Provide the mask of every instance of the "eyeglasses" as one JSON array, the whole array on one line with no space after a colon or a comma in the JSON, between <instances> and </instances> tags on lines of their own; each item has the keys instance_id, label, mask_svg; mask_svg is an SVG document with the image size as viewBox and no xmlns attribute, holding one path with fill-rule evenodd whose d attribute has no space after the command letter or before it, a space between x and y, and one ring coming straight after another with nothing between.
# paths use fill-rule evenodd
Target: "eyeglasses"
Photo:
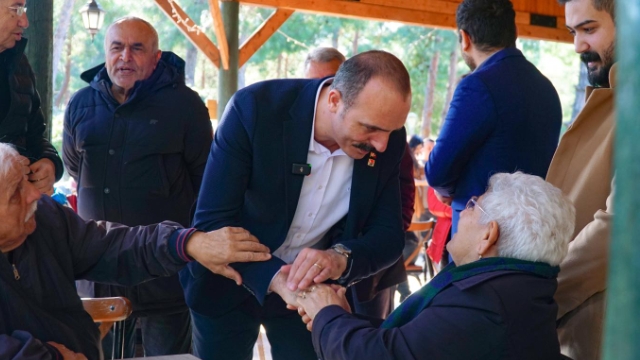
<instances>
[{"instance_id":1,"label":"eyeglasses","mask_svg":"<svg viewBox=\"0 0 640 360\"><path fill-rule=\"evenodd\" d=\"M467 203L465 208L468 210L470 210L476 208L476 207L486 215L489 216L489 215L478 203L478 197L476 196L472 196Z\"/></svg>"},{"instance_id":2,"label":"eyeglasses","mask_svg":"<svg viewBox=\"0 0 640 360\"><path fill-rule=\"evenodd\" d=\"M14 11L17 16L21 16L27 12L27 8L26 5L19 5L15 6L7 7L12 10Z\"/></svg>"}]
</instances>

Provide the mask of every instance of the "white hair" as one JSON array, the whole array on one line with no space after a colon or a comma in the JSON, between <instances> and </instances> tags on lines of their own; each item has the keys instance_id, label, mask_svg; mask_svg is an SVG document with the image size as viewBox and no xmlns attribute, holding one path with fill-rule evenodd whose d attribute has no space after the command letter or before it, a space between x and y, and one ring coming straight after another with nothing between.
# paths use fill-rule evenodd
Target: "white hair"
<instances>
[{"instance_id":1,"label":"white hair","mask_svg":"<svg viewBox=\"0 0 640 360\"><path fill-rule=\"evenodd\" d=\"M574 232L575 218L575 209L570 200L557 188L537 176L517 172L513 174L503 173L493 175L490 179L488 188L480 202L480 206L487 212L482 214L480 222L486 224L493 220L498 223L499 229L498 256L538 262L544 262L554 266L559 265L568 252L568 246Z\"/></svg>"},{"instance_id":2,"label":"white hair","mask_svg":"<svg viewBox=\"0 0 640 360\"><path fill-rule=\"evenodd\" d=\"M0 182L4 183L7 179L7 177L11 172L16 170L16 168L20 166L20 154L11 145L4 143L0 143Z\"/></svg>"}]
</instances>

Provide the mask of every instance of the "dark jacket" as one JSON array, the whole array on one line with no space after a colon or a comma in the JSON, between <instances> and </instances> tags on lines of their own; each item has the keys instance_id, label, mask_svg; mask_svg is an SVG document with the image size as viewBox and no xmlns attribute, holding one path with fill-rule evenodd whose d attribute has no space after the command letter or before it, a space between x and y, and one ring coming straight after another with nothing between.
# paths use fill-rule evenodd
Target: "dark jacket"
<instances>
[{"instance_id":1,"label":"dark jacket","mask_svg":"<svg viewBox=\"0 0 640 360\"><path fill-rule=\"evenodd\" d=\"M56 150L45 136L45 130L46 126L39 95L36 90L34 73L24 53L28 39L22 39L12 48L5 51L7 71L9 81L10 99L0 99L0 101L10 101L11 106L7 115L0 123L0 142L13 144L20 154L29 158L32 163L44 158L50 159L55 166L56 181L60 179L63 173L63 164Z\"/></svg>"},{"instance_id":2,"label":"dark jacket","mask_svg":"<svg viewBox=\"0 0 640 360\"><path fill-rule=\"evenodd\" d=\"M85 312L76 291L74 280L82 279L127 285L132 285L153 278L171 275L184 266L186 261L177 254L183 253L185 241L179 241L179 236L183 231L177 223L165 223L146 227L128 228L114 223L84 221L69 208L63 207L44 195L39 202L36 214L36 229L21 246L12 252L12 263L16 266L20 279L15 280L13 268L6 256L0 255L0 359L56 359L54 350L42 344L51 340L64 345L75 352L83 353L90 359L100 359L102 355L98 339L98 331L90 316Z\"/></svg>"},{"instance_id":3,"label":"dark jacket","mask_svg":"<svg viewBox=\"0 0 640 360\"><path fill-rule=\"evenodd\" d=\"M129 226L146 225L169 220L188 226L191 208L196 200L212 139L212 130L208 112L197 93L188 88L184 82L184 62L174 54L165 52L153 74L146 80L136 83L131 95L124 104L118 104L111 94L111 84L105 67L101 65L83 74L84 80L93 77L91 85L77 92L70 101L65 114L63 159L69 173L78 183L78 213L82 218L118 222ZM157 280L127 291L96 285L96 296L108 296L123 295L131 298L136 312L157 310L165 314L176 307L185 310L183 291L176 276Z\"/></svg>"},{"instance_id":4,"label":"dark jacket","mask_svg":"<svg viewBox=\"0 0 640 360\"><path fill-rule=\"evenodd\" d=\"M455 92L445 121L426 166L426 175L429 185L441 194L453 197L452 207L456 212L453 217L454 234L457 227L458 214L465 206L470 197L479 196L485 192L490 177L496 173L521 171L544 178L558 143L562 119L561 104L557 93L551 82L515 48L506 48L494 54L460 82Z\"/></svg>"},{"instance_id":5,"label":"dark jacket","mask_svg":"<svg viewBox=\"0 0 640 360\"><path fill-rule=\"evenodd\" d=\"M454 283L439 293L428 306L413 320L401 327L388 329L378 328L383 321L353 316L337 306L330 306L321 310L314 319L312 335L314 346L320 359L340 360L345 359L404 359L465 360L469 359L484 360L548 360L563 359L560 350L555 325L557 306L553 298L557 285L556 279L547 279L523 272L501 271L477 275Z\"/></svg>"},{"instance_id":6,"label":"dark jacket","mask_svg":"<svg viewBox=\"0 0 640 360\"><path fill-rule=\"evenodd\" d=\"M273 251L283 244L296 211L304 176L294 171L293 164L306 164L311 135L317 91L323 80L296 80L291 79L261 82L238 91L228 104L217 131L209 158L194 220L195 228L208 231L228 226L239 226L248 230ZM321 247L328 248L332 243L341 243L352 250L352 265L343 283L349 284L370 276L394 264L401 255L404 244L402 227L399 179L399 165L405 150L406 131L402 129L391 133L386 151L377 155L374 166L368 166L369 156L354 161L348 213L340 222L340 236L333 237ZM200 265L191 265L180 274L189 306L200 314L214 317L240 305L251 294L227 278L212 274ZM285 263L276 256L267 261L233 265L242 275L244 285L262 303L272 278ZM359 300L365 301L374 286L365 280L357 284Z\"/></svg>"}]
</instances>

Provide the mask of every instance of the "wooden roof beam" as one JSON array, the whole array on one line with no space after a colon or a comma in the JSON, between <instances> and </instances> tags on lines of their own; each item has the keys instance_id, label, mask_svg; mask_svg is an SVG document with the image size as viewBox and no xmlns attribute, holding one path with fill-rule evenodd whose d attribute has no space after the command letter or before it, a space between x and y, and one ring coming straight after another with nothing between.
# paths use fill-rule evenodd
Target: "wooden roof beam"
<instances>
[{"instance_id":1,"label":"wooden roof beam","mask_svg":"<svg viewBox=\"0 0 640 360\"><path fill-rule=\"evenodd\" d=\"M220 67L220 52L216 46L207 36L202 30L194 29L195 23L191 26L187 25L189 18L188 16L176 2L172 0L154 0L155 2L160 8L174 23L185 36L192 42L194 46L206 56L216 67Z\"/></svg>"},{"instance_id":2,"label":"wooden roof beam","mask_svg":"<svg viewBox=\"0 0 640 360\"><path fill-rule=\"evenodd\" d=\"M213 29L215 33L222 62L222 65L225 70L229 70L229 48L223 21L218 0L209 0L209 5L212 16L213 22Z\"/></svg>"},{"instance_id":3,"label":"wooden roof beam","mask_svg":"<svg viewBox=\"0 0 640 360\"><path fill-rule=\"evenodd\" d=\"M297 10L319 14L377 21L395 21L411 25L425 26L450 29L456 29L455 12L449 13L428 11L366 3L360 2L332 0L315 1L305 0L238 0L243 4L247 5L273 7L292 10ZM516 12L516 21L520 36L532 38L572 43L573 39L564 26L564 19L556 17L557 26L555 28L531 25L531 13ZM445 3L448 1L440 1Z\"/></svg>"},{"instance_id":4,"label":"wooden roof beam","mask_svg":"<svg viewBox=\"0 0 640 360\"><path fill-rule=\"evenodd\" d=\"M286 9L277 9L268 19L266 19L263 23L241 46L239 50L239 67L242 67L282 25L294 12L294 10Z\"/></svg>"}]
</instances>

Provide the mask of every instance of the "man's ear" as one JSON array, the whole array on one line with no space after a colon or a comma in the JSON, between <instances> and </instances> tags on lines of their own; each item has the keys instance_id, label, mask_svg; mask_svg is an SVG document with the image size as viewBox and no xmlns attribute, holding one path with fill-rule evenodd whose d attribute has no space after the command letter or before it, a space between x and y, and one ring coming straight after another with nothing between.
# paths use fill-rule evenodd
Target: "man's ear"
<instances>
[{"instance_id":1,"label":"man's ear","mask_svg":"<svg viewBox=\"0 0 640 360\"><path fill-rule=\"evenodd\" d=\"M329 110L333 113L337 113L339 108L339 105L342 100L342 96L339 90L335 89L330 89L329 95L328 96Z\"/></svg>"},{"instance_id":2,"label":"man's ear","mask_svg":"<svg viewBox=\"0 0 640 360\"><path fill-rule=\"evenodd\" d=\"M471 39L468 33L464 30L460 29L459 31L461 48L463 52L467 52L470 51L472 44Z\"/></svg>"},{"instance_id":3,"label":"man's ear","mask_svg":"<svg viewBox=\"0 0 640 360\"><path fill-rule=\"evenodd\" d=\"M488 227L485 236L478 245L478 254L482 256L497 256L497 243L499 236L499 232L500 232L498 224L496 221L492 221L487 225Z\"/></svg>"}]
</instances>

